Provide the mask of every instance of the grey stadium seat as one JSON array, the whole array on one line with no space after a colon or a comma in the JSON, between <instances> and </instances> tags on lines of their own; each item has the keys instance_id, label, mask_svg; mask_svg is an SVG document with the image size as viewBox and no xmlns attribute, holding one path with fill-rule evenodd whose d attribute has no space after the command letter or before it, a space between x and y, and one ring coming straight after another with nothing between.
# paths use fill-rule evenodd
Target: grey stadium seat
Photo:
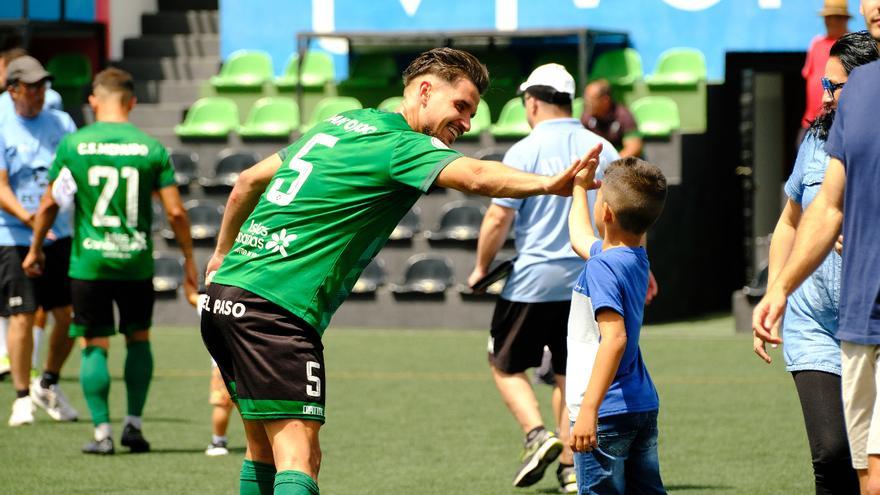
<instances>
[{"instance_id":1,"label":"grey stadium seat","mask_svg":"<svg viewBox=\"0 0 880 495\"><path fill-rule=\"evenodd\" d=\"M391 286L392 292L396 294L413 294L432 295L444 293L446 289L452 285L454 276L452 261L446 256L431 254L419 254L413 256L408 260L403 282Z\"/></svg>"},{"instance_id":2,"label":"grey stadium seat","mask_svg":"<svg viewBox=\"0 0 880 495\"><path fill-rule=\"evenodd\" d=\"M232 188L241 173L261 160L260 155L253 151L234 149L226 149L220 152L212 177L205 177L199 178L199 183L207 192L228 193Z\"/></svg>"},{"instance_id":3,"label":"grey stadium seat","mask_svg":"<svg viewBox=\"0 0 880 495\"><path fill-rule=\"evenodd\" d=\"M186 151L172 151L169 156L175 171L175 179L178 186L183 192L187 192L192 182L197 181L199 175L198 170L198 154Z\"/></svg>"},{"instance_id":4,"label":"grey stadium seat","mask_svg":"<svg viewBox=\"0 0 880 495\"><path fill-rule=\"evenodd\" d=\"M203 200L191 200L183 204L188 214L191 226L191 235L194 242L213 242L216 238L219 232L224 206L215 201L202 199ZM174 239L174 234L170 227L166 227L162 232L163 237L169 241Z\"/></svg>"},{"instance_id":5,"label":"grey stadium seat","mask_svg":"<svg viewBox=\"0 0 880 495\"><path fill-rule=\"evenodd\" d=\"M482 203L469 200L458 200L444 205L437 228L431 231L425 232L425 237L432 241L473 241L478 238L480 227L486 208Z\"/></svg>"},{"instance_id":6,"label":"grey stadium seat","mask_svg":"<svg viewBox=\"0 0 880 495\"><path fill-rule=\"evenodd\" d=\"M385 284L386 274L384 261L379 258L374 258L369 265L365 268L360 277L351 290L351 294L368 295L374 294L378 288Z\"/></svg>"},{"instance_id":7,"label":"grey stadium seat","mask_svg":"<svg viewBox=\"0 0 880 495\"><path fill-rule=\"evenodd\" d=\"M417 206L413 206L402 219L392 232L389 238L390 241L402 241L411 240L421 229L421 209Z\"/></svg>"},{"instance_id":8,"label":"grey stadium seat","mask_svg":"<svg viewBox=\"0 0 880 495\"><path fill-rule=\"evenodd\" d=\"M179 255L175 255L168 253L154 253L154 269L153 282L154 292L167 294L176 293L177 289L182 285L183 279L183 260Z\"/></svg>"}]
</instances>

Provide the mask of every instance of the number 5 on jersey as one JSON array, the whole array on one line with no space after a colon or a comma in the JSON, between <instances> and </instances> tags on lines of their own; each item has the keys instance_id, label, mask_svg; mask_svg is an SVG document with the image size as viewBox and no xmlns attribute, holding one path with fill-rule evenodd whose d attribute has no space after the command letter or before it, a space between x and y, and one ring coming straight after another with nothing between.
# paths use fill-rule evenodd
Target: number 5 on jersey
<instances>
[{"instance_id":1,"label":"number 5 on jersey","mask_svg":"<svg viewBox=\"0 0 880 495\"><path fill-rule=\"evenodd\" d=\"M322 133L314 135L304 146L303 145L291 160L288 166L291 170L298 172L297 176L289 185L285 191L281 191L286 179L280 178L275 179L266 196L269 202L282 206L287 206L292 202L312 171L313 167L311 163L302 158L316 145L319 144L329 148L333 148L340 138Z\"/></svg>"}]
</instances>

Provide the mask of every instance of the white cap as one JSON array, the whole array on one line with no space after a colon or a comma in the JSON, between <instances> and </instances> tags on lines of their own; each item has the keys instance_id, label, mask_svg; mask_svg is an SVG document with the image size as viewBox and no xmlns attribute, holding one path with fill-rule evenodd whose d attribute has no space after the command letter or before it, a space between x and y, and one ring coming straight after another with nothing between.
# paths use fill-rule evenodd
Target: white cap
<instances>
[{"instance_id":1,"label":"white cap","mask_svg":"<svg viewBox=\"0 0 880 495\"><path fill-rule=\"evenodd\" d=\"M564 94L573 99L575 91L575 82L573 77L562 65L554 63L550 63L542 65L533 70L526 81L520 85L519 92L521 93L534 86L545 86L553 89L558 93Z\"/></svg>"}]
</instances>

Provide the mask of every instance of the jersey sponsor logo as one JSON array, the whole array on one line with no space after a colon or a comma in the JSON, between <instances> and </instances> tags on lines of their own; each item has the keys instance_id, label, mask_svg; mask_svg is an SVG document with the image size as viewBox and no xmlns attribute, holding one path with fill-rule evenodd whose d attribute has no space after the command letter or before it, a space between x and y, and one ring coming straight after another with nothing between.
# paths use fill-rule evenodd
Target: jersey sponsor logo
<instances>
[{"instance_id":1,"label":"jersey sponsor logo","mask_svg":"<svg viewBox=\"0 0 880 495\"><path fill-rule=\"evenodd\" d=\"M342 116L338 114L326 119L326 121L339 127L348 132L352 132L364 135L378 131L376 127L369 124L363 123L355 119Z\"/></svg>"},{"instance_id":2,"label":"jersey sponsor logo","mask_svg":"<svg viewBox=\"0 0 880 495\"><path fill-rule=\"evenodd\" d=\"M239 318L246 313L246 308L243 303L235 302L230 300L218 299L211 300L211 299L207 294L204 298L200 298L201 310L215 314L227 316L231 315L236 318Z\"/></svg>"},{"instance_id":3,"label":"jersey sponsor logo","mask_svg":"<svg viewBox=\"0 0 880 495\"><path fill-rule=\"evenodd\" d=\"M14 307L21 306L23 303L23 298L20 296L14 296L9 298L8 303L9 307Z\"/></svg>"},{"instance_id":4,"label":"jersey sponsor logo","mask_svg":"<svg viewBox=\"0 0 880 495\"><path fill-rule=\"evenodd\" d=\"M147 156L149 153L149 147L143 144L137 143L108 143L82 142L77 145L77 153L80 155L94 155L117 156Z\"/></svg>"},{"instance_id":5,"label":"jersey sponsor logo","mask_svg":"<svg viewBox=\"0 0 880 495\"><path fill-rule=\"evenodd\" d=\"M92 251L100 251L105 258L123 259L127 259L131 258L133 254L144 251L148 249L148 241L145 233L136 231L131 235L124 233L118 233L104 232L104 239L98 239L87 237L82 240L82 247L87 250Z\"/></svg>"},{"instance_id":6,"label":"jersey sponsor logo","mask_svg":"<svg viewBox=\"0 0 880 495\"><path fill-rule=\"evenodd\" d=\"M433 146L439 149L448 149L448 146L436 137L431 137L431 142Z\"/></svg>"},{"instance_id":7,"label":"jersey sponsor logo","mask_svg":"<svg viewBox=\"0 0 880 495\"><path fill-rule=\"evenodd\" d=\"M324 408L319 406L308 405L304 405L302 409L302 414L318 416L324 417Z\"/></svg>"},{"instance_id":8,"label":"jersey sponsor logo","mask_svg":"<svg viewBox=\"0 0 880 495\"><path fill-rule=\"evenodd\" d=\"M285 248L289 247L289 243L297 239L297 234L287 232L286 228L282 228L280 231L271 235L271 240L266 245L266 249L272 252L280 252L283 257L286 257L288 254Z\"/></svg>"}]
</instances>

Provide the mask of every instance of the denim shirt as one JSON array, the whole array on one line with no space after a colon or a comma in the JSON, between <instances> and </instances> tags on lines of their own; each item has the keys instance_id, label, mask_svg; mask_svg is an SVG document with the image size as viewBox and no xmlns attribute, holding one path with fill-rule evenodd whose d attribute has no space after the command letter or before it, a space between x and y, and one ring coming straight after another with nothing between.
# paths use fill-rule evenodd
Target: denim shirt
<instances>
[{"instance_id":1,"label":"denim shirt","mask_svg":"<svg viewBox=\"0 0 880 495\"><path fill-rule=\"evenodd\" d=\"M789 298L783 324L784 357L788 371L812 370L823 371L841 375L841 365L839 341L835 337L838 327L841 280L842 258L833 250L821 264ZM824 149L824 142L808 132L799 150L792 174L785 185L785 191L790 199L800 204L804 211L814 199L820 190L830 158Z\"/></svg>"}]
</instances>

